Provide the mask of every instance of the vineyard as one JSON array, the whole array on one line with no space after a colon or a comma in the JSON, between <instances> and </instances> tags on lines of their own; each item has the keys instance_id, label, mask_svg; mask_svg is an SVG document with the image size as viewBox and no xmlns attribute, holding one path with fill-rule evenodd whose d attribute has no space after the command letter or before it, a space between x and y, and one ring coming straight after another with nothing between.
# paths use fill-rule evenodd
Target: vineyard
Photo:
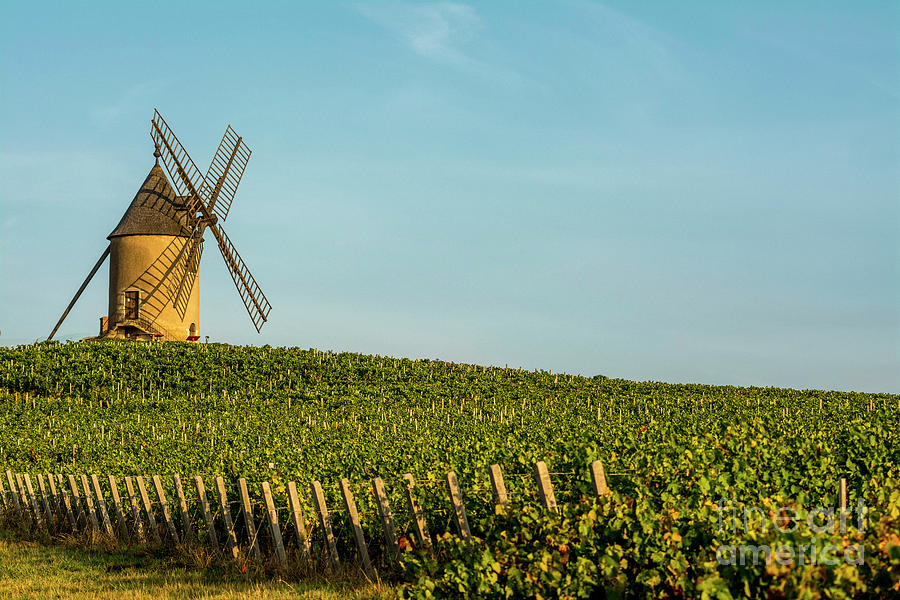
<instances>
[{"instance_id":1,"label":"vineyard","mask_svg":"<svg viewBox=\"0 0 900 600\"><path fill-rule=\"evenodd\" d=\"M174 476L248 480L255 496L260 482L270 482L283 521L290 521L284 499L289 481L305 491L318 480L329 506L341 507L339 480L348 479L375 562L410 596L585 597L604 589L607 597L792 597L803 592L849 597L887 597L900 591L900 397L892 395L648 383L433 361L282 348L166 343L107 343L44 344L0 349L0 470L27 473L103 474L121 477L160 475L169 487ZM792 506L802 518L811 507L836 507L840 479L848 483L848 506L866 505L865 519L847 532L814 535L805 527L790 533L773 527L763 533L721 530L722 507L756 507L771 515ZM866 557L862 564L727 565L717 561L717 546L740 543L749 534L755 543L863 545ZM382 477L406 550L396 564L383 546L371 479ZM411 473L436 547L427 551L415 543L413 517L405 512L401 475ZM446 473L457 475L474 540L460 541L447 498ZM543 509L532 471L538 461L547 464L560 510ZM492 464L502 468L510 505L498 510L488 474ZM597 498L586 466L601 460L612 493ZM333 516L341 553L353 554L346 513L338 509ZM306 515L317 514L308 493L299 498ZM309 516L310 537L318 544L315 519Z\"/></svg>"}]
</instances>

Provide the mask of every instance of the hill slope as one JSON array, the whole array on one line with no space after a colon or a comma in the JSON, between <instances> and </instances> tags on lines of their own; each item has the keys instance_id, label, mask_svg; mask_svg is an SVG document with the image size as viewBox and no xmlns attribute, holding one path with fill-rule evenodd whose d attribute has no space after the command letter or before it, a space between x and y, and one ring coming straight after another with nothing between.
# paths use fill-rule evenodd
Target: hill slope
<instances>
[{"instance_id":1,"label":"hill slope","mask_svg":"<svg viewBox=\"0 0 900 600\"><path fill-rule=\"evenodd\" d=\"M623 581L659 566L676 533L681 554L674 571L660 571L659 581L642 584L651 596L663 589L696 585L715 570L716 506L722 498L743 506L835 506L838 479L849 480L851 503L863 500L873 509L875 552L900 520L900 435L896 426L900 409L899 396L794 390L644 383L428 361L293 349L180 344L79 343L34 345L0 351L0 467L16 471L78 473L245 477L252 483L270 480L283 512L285 484L295 480L305 492L310 481L321 480L331 506L340 506L337 480L348 477L376 556L384 556L369 479L383 477L394 507L406 506L399 475L412 472L434 536L452 530L443 477L450 469L458 474L475 535L492 536L494 507L487 468L499 464L514 503L535 504L532 468L537 460L547 462L560 504L578 507L593 494L586 465L602 459L614 496L604 508L622 529L608 532L603 552L622 552L604 581ZM397 508L399 532L412 538L409 515ZM307 493L300 499L308 515L314 513ZM336 515L337 528L345 527L342 514ZM434 564L416 567L434 574Z\"/></svg>"}]
</instances>

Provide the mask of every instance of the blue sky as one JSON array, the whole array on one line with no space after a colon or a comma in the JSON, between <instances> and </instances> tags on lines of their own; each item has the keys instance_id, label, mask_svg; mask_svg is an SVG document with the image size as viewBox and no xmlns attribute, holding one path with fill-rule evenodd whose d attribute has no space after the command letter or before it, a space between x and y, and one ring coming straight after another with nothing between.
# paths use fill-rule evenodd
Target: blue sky
<instances>
[{"instance_id":1,"label":"blue sky","mask_svg":"<svg viewBox=\"0 0 900 600\"><path fill-rule=\"evenodd\" d=\"M269 322L257 336L214 246L208 244L201 269L201 332L218 341L308 347L535 368L645 380L900 392L900 9L898 3L407 3L27 3L0 6L0 344L24 343L46 337L153 163L148 121L158 107L203 171L229 122L254 151L225 227L274 306ZM107 268L101 270L61 329L61 339L92 335L106 309Z\"/></svg>"}]
</instances>

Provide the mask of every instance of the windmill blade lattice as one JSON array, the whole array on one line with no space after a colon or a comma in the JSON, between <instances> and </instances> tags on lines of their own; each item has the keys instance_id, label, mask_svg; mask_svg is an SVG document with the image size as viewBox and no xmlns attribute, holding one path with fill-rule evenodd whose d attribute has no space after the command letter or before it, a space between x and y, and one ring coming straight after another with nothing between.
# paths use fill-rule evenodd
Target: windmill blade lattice
<instances>
[{"instance_id":1,"label":"windmill blade lattice","mask_svg":"<svg viewBox=\"0 0 900 600\"><path fill-rule=\"evenodd\" d=\"M246 265L241 258L233 244L222 229L216 225L211 225L210 229L213 233L219 246L220 251L232 277L239 294L258 333L266 320L272 307Z\"/></svg>"},{"instance_id":2,"label":"windmill blade lattice","mask_svg":"<svg viewBox=\"0 0 900 600\"><path fill-rule=\"evenodd\" d=\"M191 217L197 212L197 204L205 200L201 196L204 180L203 176L164 119L158 111L154 109L154 116L151 122L151 136L157 148L161 153L161 157L170 176L171 182L180 197L185 197Z\"/></svg>"},{"instance_id":3,"label":"windmill blade lattice","mask_svg":"<svg viewBox=\"0 0 900 600\"><path fill-rule=\"evenodd\" d=\"M204 186L203 195L207 202L208 209L222 220L226 219L236 191L252 151L234 131L229 124L218 147L204 179Z\"/></svg>"}]
</instances>

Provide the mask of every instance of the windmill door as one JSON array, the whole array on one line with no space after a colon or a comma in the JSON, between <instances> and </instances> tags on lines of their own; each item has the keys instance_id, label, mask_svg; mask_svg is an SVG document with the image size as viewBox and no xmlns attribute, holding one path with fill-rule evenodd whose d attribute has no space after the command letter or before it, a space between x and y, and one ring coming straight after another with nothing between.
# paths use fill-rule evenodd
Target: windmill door
<instances>
[{"instance_id":1,"label":"windmill door","mask_svg":"<svg viewBox=\"0 0 900 600\"><path fill-rule=\"evenodd\" d=\"M124 318L127 320L137 320L139 317L139 291L128 291L124 292Z\"/></svg>"}]
</instances>

